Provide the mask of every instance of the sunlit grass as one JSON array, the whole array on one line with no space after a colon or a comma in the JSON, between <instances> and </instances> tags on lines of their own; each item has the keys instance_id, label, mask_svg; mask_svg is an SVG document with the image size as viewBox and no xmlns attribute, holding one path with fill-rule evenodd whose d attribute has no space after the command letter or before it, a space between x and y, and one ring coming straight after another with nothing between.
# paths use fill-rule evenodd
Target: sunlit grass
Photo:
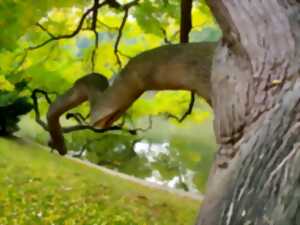
<instances>
[{"instance_id":1,"label":"sunlit grass","mask_svg":"<svg viewBox=\"0 0 300 225\"><path fill-rule=\"evenodd\" d=\"M193 224L199 207L199 202L160 190L148 188L104 173L98 170L48 152L36 145L30 144L18 139L0 139L0 225L33 225L37 224L48 225L129 225L149 225L153 224L162 225L186 225Z\"/></svg>"}]
</instances>

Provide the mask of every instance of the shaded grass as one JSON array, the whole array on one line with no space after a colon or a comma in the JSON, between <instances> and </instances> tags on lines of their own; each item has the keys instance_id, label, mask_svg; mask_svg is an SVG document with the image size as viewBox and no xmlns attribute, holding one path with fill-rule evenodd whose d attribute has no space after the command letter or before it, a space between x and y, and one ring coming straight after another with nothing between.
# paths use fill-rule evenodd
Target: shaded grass
<instances>
[{"instance_id":1,"label":"shaded grass","mask_svg":"<svg viewBox=\"0 0 300 225\"><path fill-rule=\"evenodd\" d=\"M48 152L38 146L27 143L19 139L11 140L0 138L0 225L33 225L37 224L50 225L145 225L185 225L194 224L195 219L200 202L164 191L150 188L110 175L98 170Z\"/></svg>"}]
</instances>

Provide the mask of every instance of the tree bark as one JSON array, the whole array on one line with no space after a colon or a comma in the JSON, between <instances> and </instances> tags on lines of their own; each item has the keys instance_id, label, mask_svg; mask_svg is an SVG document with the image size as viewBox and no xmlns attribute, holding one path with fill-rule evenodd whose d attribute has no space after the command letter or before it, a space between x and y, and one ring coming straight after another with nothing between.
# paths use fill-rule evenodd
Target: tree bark
<instances>
[{"instance_id":1,"label":"tree bark","mask_svg":"<svg viewBox=\"0 0 300 225\"><path fill-rule=\"evenodd\" d=\"M201 209L197 224L204 225L300 225L300 219L300 52L300 0L206 0L223 31L223 38L215 54L212 71L212 98L215 117L214 125L216 137L219 147L209 179L206 197Z\"/></svg>"}]
</instances>

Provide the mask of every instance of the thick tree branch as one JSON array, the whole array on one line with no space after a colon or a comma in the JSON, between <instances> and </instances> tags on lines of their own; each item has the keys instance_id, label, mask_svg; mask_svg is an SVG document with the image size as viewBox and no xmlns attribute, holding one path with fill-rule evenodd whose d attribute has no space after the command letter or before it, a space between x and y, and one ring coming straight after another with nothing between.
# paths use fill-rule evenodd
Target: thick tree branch
<instances>
[{"instance_id":1,"label":"thick tree branch","mask_svg":"<svg viewBox=\"0 0 300 225\"><path fill-rule=\"evenodd\" d=\"M101 129L82 123L82 119L85 120L81 115L79 120L78 114L74 115L75 114L69 114L68 117L76 117L76 121L80 124L76 125L67 127L62 127L62 132L64 133L68 133L81 130L88 130L92 131L96 133L103 133L109 131L124 131L129 133L130 134L135 135L139 132L143 132L146 131L152 127L152 120L149 116L149 124L147 128L143 128L129 129L123 127L123 124L110 127ZM48 127L47 123L42 120L41 117L39 109L38 98L38 94L41 94L46 100L48 104L51 104L52 102L49 96L48 92L45 91L40 89L33 89L31 97L33 101L33 106L35 114L35 119L38 124L45 130L48 131Z\"/></svg>"}]
</instances>

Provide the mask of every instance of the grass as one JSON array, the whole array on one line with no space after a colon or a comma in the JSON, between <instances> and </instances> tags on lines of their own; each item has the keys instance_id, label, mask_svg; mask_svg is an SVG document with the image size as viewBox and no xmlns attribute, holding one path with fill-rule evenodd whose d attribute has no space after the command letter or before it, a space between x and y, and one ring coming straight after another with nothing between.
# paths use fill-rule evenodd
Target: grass
<instances>
[{"instance_id":1,"label":"grass","mask_svg":"<svg viewBox=\"0 0 300 225\"><path fill-rule=\"evenodd\" d=\"M150 188L110 175L91 167L70 160L48 152L36 145L30 144L19 139L0 139L0 225L34 225L38 224L47 225L185 225L194 224L199 205L198 201L183 197L161 190Z\"/></svg>"}]
</instances>

